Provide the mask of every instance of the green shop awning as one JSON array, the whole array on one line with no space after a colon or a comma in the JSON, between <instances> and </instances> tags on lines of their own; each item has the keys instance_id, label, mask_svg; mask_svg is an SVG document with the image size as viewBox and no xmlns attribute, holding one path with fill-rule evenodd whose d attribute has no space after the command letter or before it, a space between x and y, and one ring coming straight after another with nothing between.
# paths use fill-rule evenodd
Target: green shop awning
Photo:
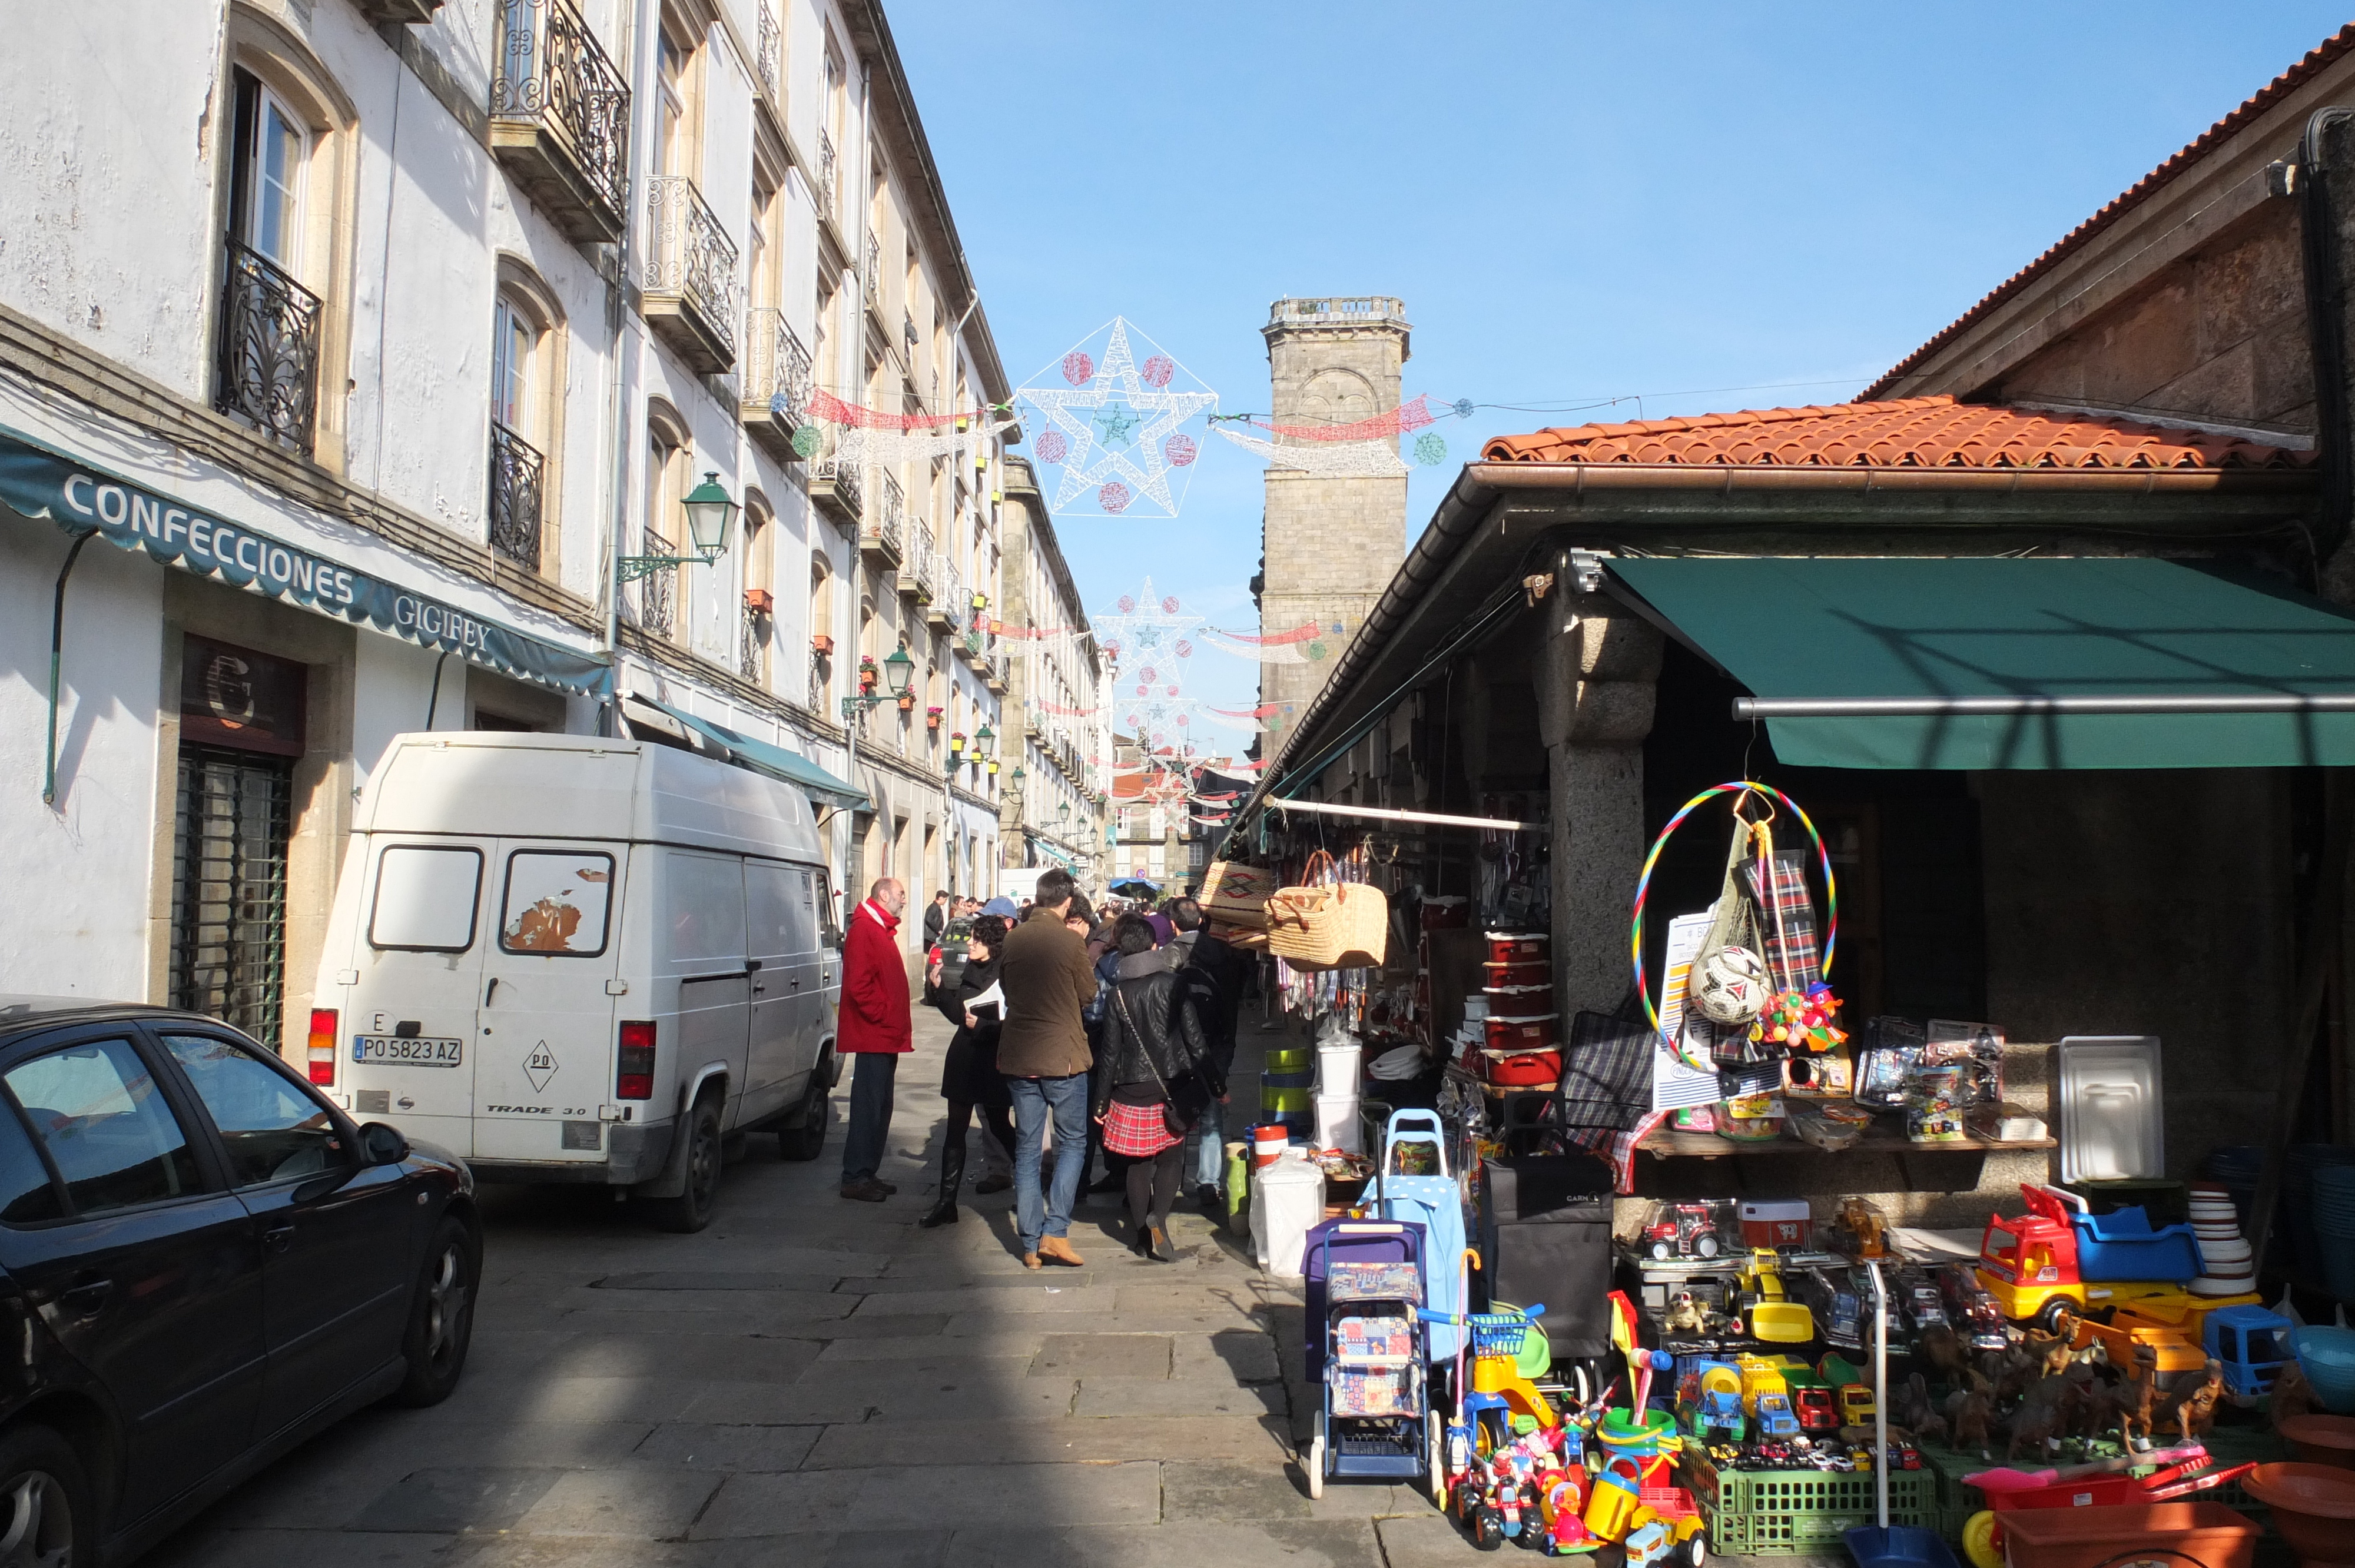
<instances>
[{"instance_id":1,"label":"green shop awning","mask_svg":"<svg viewBox=\"0 0 2355 1568\"><path fill-rule=\"evenodd\" d=\"M2264 578L2147 558L1746 558L1611 559L1608 570L1667 627L1751 691L1735 715L1764 718L1776 755L1785 765L1877 768L2027 769L2355 766L2355 614Z\"/></svg>"},{"instance_id":2,"label":"green shop awning","mask_svg":"<svg viewBox=\"0 0 2355 1568\"><path fill-rule=\"evenodd\" d=\"M632 693L629 698L656 709L698 733L728 753L731 761L751 770L765 774L799 787L821 803L868 807L870 799L865 791L793 752L776 745L742 735L727 726L697 716L650 697Z\"/></svg>"}]
</instances>

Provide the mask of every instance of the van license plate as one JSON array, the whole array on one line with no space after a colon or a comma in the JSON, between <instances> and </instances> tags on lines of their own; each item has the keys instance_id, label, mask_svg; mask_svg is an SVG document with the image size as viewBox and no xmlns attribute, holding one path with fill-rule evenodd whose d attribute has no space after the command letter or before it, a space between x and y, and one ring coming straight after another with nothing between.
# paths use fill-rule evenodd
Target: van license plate
<instances>
[{"instance_id":1,"label":"van license plate","mask_svg":"<svg viewBox=\"0 0 2355 1568\"><path fill-rule=\"evenodd\" d=\"M464 1044L461 1039L389 1036L376 1034L362 1034L354 1036L353 1060L361 1064L397 1065L454 1068L462 1065Z\"/></svg>"}]
</instances>

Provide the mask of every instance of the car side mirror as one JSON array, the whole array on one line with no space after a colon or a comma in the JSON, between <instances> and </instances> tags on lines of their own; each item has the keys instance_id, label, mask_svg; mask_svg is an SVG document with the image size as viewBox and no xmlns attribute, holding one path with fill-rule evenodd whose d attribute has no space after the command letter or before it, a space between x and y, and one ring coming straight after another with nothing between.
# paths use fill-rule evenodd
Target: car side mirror
<instances>
[{"instance_id":1,"label":"car side mirror","mask_svg":"<svg viewBox=\"0 0 2355 1568\"><path fill-rule=\"evenodd\" d=\"M395 1165L410 1157L410 1147L404 1136L392 1125L381 1122L369 1122L359 1128L360 1144L365 1161L368 1165Z\"/></svg>"}]
</instances>

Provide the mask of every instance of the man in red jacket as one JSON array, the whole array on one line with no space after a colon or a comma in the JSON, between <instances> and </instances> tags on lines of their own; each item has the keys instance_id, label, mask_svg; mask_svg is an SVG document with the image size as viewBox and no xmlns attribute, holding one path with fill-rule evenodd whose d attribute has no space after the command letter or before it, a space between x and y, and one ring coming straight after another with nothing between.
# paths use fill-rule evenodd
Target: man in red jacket
<instances>
[{"instance_id":1,"label":"man in red jacket","mask_svg":"<svg viewBox=\"0 0 2355 1568\"><path fill-rule=\"evenodd\" d=\"M885 877L873 884L868 897L853 911L846 936L837 1050L855 1057L840 1193L846 1199L880 1202L897 1191L896 1185L877 1179L891 1115L898 1056L911 1051L911 995L897 933L908 897L901 883Z\"/></svg>"}]
</instances>

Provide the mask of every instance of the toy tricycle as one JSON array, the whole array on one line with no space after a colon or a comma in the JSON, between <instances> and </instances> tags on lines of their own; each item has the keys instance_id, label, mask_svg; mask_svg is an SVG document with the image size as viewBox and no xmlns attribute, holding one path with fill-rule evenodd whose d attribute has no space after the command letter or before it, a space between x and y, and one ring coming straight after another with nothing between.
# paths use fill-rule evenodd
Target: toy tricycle
<instances>
[{"instance_id":1,"label":"toy tricycle","mask_svg":"<svg viewBox=\"0 0 2355 1568\"><path fill-rule=\"evenodd\" d=\"M1420 1261L1412 1255L1421 1238L1411 1227L1401 1227L1408 1234L1410 1256L1405 1262L1329 1262L1325 1268L1324 1377L1315 1434L1303 1461L1310 1497L1320 1498L1327 1478L1410 1478L1425 1487L1435 1487L1441 1469L1442 1426L1429 1402L1426 1383L1426 1339L1420 1316L1425 1292Z\"/></svg>"},{"instance_id":2,"label":"toy tricycle","mask_svg":"<svg viewBox=\"0 0 2355 1568\"><path fill-rule=\"evenodd\" d=\"M2202 1446L2192 1444L2158 1452L2126 1456L2065 1469L2019 1470L2003 1467L1963 1477L1964 1484L1980 1489L1988 1506L1966 1520L1961 1538L1965 1553L1975 1568L2006 1568L2000 1514L2013 1510L2158 1502L2219 1487L2254 1469L2254 1462L2222 1469L2210 1469L2211 1457ZM2164 1467L2140 1478L2127 1473L2127 1468L2155 1463Z\"/></svg>"}]
</instances>

